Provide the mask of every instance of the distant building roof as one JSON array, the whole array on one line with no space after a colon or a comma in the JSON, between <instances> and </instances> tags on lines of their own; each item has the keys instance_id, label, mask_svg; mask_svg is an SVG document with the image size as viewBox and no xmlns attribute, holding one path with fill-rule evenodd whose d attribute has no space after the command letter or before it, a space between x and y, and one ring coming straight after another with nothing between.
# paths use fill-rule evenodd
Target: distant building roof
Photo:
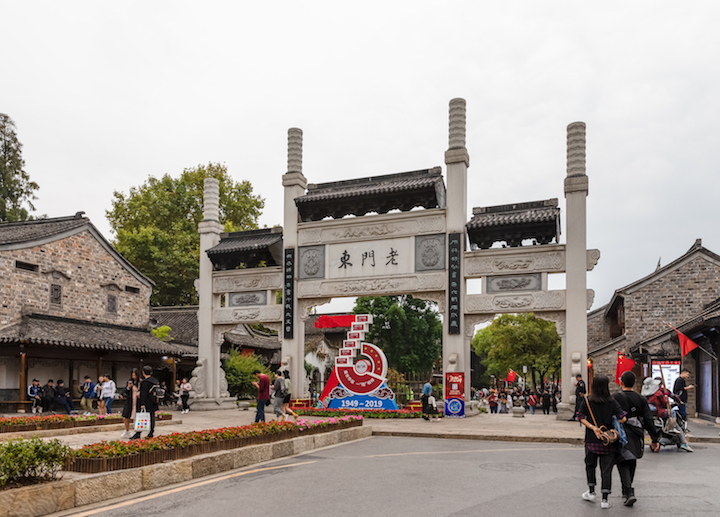
<instances>
[{"instance_id":1,"label":"distant building roof","mask_svg":"<svg viewBox=\"0 0 720 517\"><path fill-rule=\"evenodd\" d=\"M540 201L487 207L473 207L473 216L466 226L471 244L475 247L482 249L490 248L495 242L506 242L508 246L514 247L522 245L522 241L526 239L535 239L540 244L549 244L553 239L558 240L560 233L560 211L557 198Z\"/></svg>"},{"instance_id":2,"label":"distant building roof","mask_svg":"<svg viewBox=\"0 0 720 517\"><path fill-rule=\"evenodd\" d=\"M24 315L19 322L0 329L0 343L21 343L66 347L179 356L186 355L197 356L197 348L164 341L155 337L146 329L114 325L36 314Z\"/></svg>"},{"instance_id":3,"label":"distant building roof","mask_svg":"<svg viewBox=\"0 0 720 517\"><path fill-rule=\"evenodd\" d=\"M282 227L278 227L221 234L221 239L219 243L206 251L208 256L218 270L234 269L240 266L249 267L257 267L263 260L269 267L282 264L283 239Z\"/></svg>"},{"instance_id":4,"label":"distant building roof","mask_svg":"<svg viewBox=\"0 0 720 517\"><path fill-rule=\"evenodd\" d=\"M45 244L74 235L83 231L87 231L93 235L104 249L109 253L139 281L149 287L154 285L153 281L144 275L122 256L102 235L94 226L89 219L83 216L84 212L77 212L74 216L42 219L9 223L0 223L0 251L23 249Z\"/></svg>"},{"instance_id":5,"label":"distant building roof","mask_svg":"<svg viewBox=\"0 0 720 517\"><path fill-rule=\"evenodd\" d=\"M307 185L307 194L294 199L303 221L318 221L327 217L341 218L347 215L361 216L371 212L382 214L395 209L409 211L416 207L431 208L445 208L446 192L440 167L429 169L343 181Z\"/></svg>"},{"instance_id":6,"label":"distant building roof","mask_svg":"<svg viewBox=\"0 0 720 517\"><path fill-rule=\"evenodd\" d=\"M150 318L156 320L159 327L165 325L171 328L169 335L173 338L174 343L197 346L198 342L198 331L199 325L197 317L198 306L182 306L150 307Z\"/></svg>"},{"instance_id":7,"label":"distant building roof","mask_svg":"<svg viewBox=\"0 0 720 517\"><path fill-rule=\"evenodd\" d=\"M230 344L240 348L247 348L269 350L281 350L281 344L279 336L265 333L252 328L248 325L238 325L235 329L225 333L224 338Z\"/></svg>"}]
</instances>

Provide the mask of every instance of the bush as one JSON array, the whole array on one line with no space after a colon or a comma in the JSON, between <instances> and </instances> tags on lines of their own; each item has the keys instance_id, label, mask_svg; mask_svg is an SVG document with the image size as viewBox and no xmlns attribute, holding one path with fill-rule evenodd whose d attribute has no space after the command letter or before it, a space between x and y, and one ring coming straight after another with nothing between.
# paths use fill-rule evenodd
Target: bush
<instances>
[{"instance_id":1,"label":"bush","mask_svg":"<svg viewBox=\"0 0 720 517\"><path fill-rule=\"evenodd\" d=\"M234 348L229 351L229 357L225 361L223 366L228 384L228 389L232 396L236 396L239 398L254 398L257 394L257 389L251 384L257 380L253 372L256 369L271 376L271 383L272 379L270 371L262 362L261 358L256 355L242 355Z\"/></svg>"},{"instance_id":2,"label":"bush","mask_svg":"<svg viewBox=\"0 0 720 517\"><path fill-rule=\"evenodd\" d=\"M65 463L70 453L70 448L57 439L45 442L39 438L34 438L29 440L21 439L13 440L0 444L0 488L10 483L18 483L23 484L55 479Z\"/></svg>"}]
</instances>

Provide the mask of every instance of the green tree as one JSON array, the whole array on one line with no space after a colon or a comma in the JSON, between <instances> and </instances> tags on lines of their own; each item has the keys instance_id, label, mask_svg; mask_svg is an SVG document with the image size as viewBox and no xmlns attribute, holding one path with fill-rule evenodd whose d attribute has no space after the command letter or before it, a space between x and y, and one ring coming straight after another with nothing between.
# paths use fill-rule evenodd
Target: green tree
<instances>
[{"instance_id":1,"label":"green tree","mask_svg":"<svg viewBox=\"0 0 720 517\"><path fill-rule=\"evenodd\" d=\"M247 181L236 182L229 176L226 165L210 163L184 170L178 179L165 175L159 179L151 177L141 186L131 188L127 196L121 192L115 192L111 210L106 211L106 215L116 236L114 244L118 251L134 265L157 284L150 299L152 305L189 305L197 303L197 295L194 288L194 281L199 277L199 234L197 228L203 217L203 180L208 177L218 178L220 185L219 213L220 221L227 232L255 229L265 201L259 196L253 195L251 182Z\"/></svg>"},{"instance_id":2,"label":"green tree","mask_svg":"<svg viewBox=\"0 0 720 517\"><path fill-rule=\"evenodd\" d=\"M37 198L33 193L39 188L36 182L30 181L30 177L24 169L25 163L22 157L22 145L17 138L14 121L7 115L0 112L0 222L11 222L22 221L30 219L29 211L35 211L32 201Z\"/></svg>"},{"instance_id":3,"label":"green tree","mask_svg":"<svg viewBox=\"0 0 720 517\"><path fill-rule=\"evenodd\" d=\"M232 396L236 396L240 398L254 398L257 393L257 389L251 383L257 380L253 373L256 369L268 374L272 381L272 375L269 369L263 363L261 358L256 355L241 355L236 348L232 348L222 366L225 372L228 385L228 389Z\"/></svg>"},{"instance_id":4,"label":"green tree","mask_svg":"<svg viewBox=\"0 0 720 517\"><path fill-rule=\"evenodd\" d=\"M396 296L362 297L357 299L354 310L355 314L373 314L374 320L365 339L382 348L388 360L389 366L405 374L430 372L435 361L439 359L442 351L442 324L433 303L414 298L409 295Z\"/></svg>"},{"instance_id":5,"label":"green tree","mask_svg":"<svg viewBox=\"0 0 720 517\"><path fill-rule=\"evenodd\" d=\"M531 370L532 385L536 385L536 372L542 377L561 370L561 340L557 333L554 323L537 318L531 313L527 314L506 314L498 316L490 325L477 332L473 338L472 345L482 362L488 369L487 374L501 378L506 376L509 368L522 373L522 366L528 366Z\"/></svg>"}]
</instances>

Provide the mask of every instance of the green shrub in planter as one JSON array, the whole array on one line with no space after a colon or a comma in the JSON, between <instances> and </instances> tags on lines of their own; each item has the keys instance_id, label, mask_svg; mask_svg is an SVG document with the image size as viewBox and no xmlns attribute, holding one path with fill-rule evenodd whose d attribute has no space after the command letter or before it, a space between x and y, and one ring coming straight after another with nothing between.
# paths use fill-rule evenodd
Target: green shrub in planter
<instances>
[{"instance_id":1,"label":"green shrub in planter","mask_svg":"<svg viewBox=\"0 0 720 517\"><path fill-rule=\"evenodd\" d=\"M8 483L30 483L45 480L55 479L62 468L70 453L70 448L57 439L45 442L39 438L34 438L29 440L22 439L12 440L0 444L0 487L4 487Z\"/></svg>"}]
</instances>

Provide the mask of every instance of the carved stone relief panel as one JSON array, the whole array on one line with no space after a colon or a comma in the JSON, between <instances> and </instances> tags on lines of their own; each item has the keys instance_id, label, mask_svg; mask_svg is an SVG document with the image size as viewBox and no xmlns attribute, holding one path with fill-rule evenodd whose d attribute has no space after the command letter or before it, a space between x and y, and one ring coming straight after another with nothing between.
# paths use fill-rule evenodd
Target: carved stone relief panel
<instances>
[{"instance_id":1,"label":"carved stone relief panel","mask_svg":"<svg viewBox=\"0 0 720 517\"><path fill-rule=\"evenodd\" d=\"M472 339L475 334L475 326L479 324L494 320L495 314L493 313L488 314L469 314L464 316L465 332L465 337Z\"/></svg>"},{"instance_id":2,"label":"carved stone relief panel","mask_svg":"<svg viewBox=\"0 0 720 517\"><path fill-rule=\"evenodd\" d=\"M216 325L213 327L214 335L214 345L219 346L223 344L224 338L225 333L235 329L235 325Z\"/></svg>"},{"instance_id":3,"label":"carved stone relief panel","mask_svg":"<svg viewBox=\"0 0 720 517\"><path fill-rule=\"evenodd\" d=\"M534 310L545 309L563 309L565 304L565 290L559 290L557 291L541 291L532 293L511 295L509 294L479 294L466 296L466 305L467 311L471 313L493 312L530 312Z\"/></svg>"},{"instance_id":4,"label":"carved stone relief panel","mask_svg":"<svg viewBox=\"0 0 720 517\"><path fill-rule=\"evenodd\" d=\"M549 312L540 312L535 314L536 317L544 320L551 321L556 323L556 328L558 333L561 337L565 335L566 327L566 315L565 311L553 311Z\"/></svg>"},{"instance_id":5,"label":"carved stone relief panel","mask_svg":"<svg viewBox=\"0 0 720 517\"><path fill-rule=\"evenodd\" d=\"M444 291L437 291L435 292L425 292L413 293L413 297L423 300L435 302L440 313L444 313L446 309L447 296Z\"/></svg>"},{"instance_id":6,"label":"carved stone relief panel","mask_svg":"<svg viewBox=\"0 0 720 517\"><path fill-rule=\"evenodd\" d=\"M262 305L266 305L267 301L267 291L251 291L253 292L235 293L229 293L228 306L233 307L249 306Z\"/></svg>"},{"instance_id":7,"label":"carved stone relief panel","mask_svg":"<svg viewBox=\"0 0 720 517\"><path fill-rule=\"evenodd\" d=\"M467 277L475 277L495 273L553 272L563 272L565 265L565 251L552 251L550 252L519 252L512 254L506 254L498 256L473 256L472 252L465 257L465 271Z\"/></svg>"},{"instance_id":8,"label":"carved stone relief panel","mask_svg":"<svg viewBox=\"0 0 720 517\"><path fill-rule=\"evenodd\" d=\"M244 323L282 321L282 311L283 307L279 305L272 306L268 306L248 308L218 308L213 311L213 324Z\"/></svg>"},{"instance_id":9,"label":"carved stone relief panel","mask_svg":"<svg viewBox=\"0 0 720 517\"><path fill-rule=\"evenodd\" d=\"M535 273L537 274L497 276L489 276L486 280L486 293L494 293L520 291L538 291L542 289L542 273Z\"/></svg>"},{"instance_id":10,"label":"carved stone relief panel","mask_svg":"<svg viewBox=\"0 0 720 517\"><path fill-rule=\"evenodd\" d=\"M224 272L224 276L214 276L213 281L213 292L218 293L237 292L250 290L271 289L281 289L283 284L283 279L282 272L277 270L277 268L272 268L274 269L267 272L259 273L255 270L238 270L229 275Z\"/></svg>"},{"instance_id":11,"label":"carved stone relief panel","mask_svg":"<svg viewBox=\"0 0 720 517\"><path fill-rule=\"evenodd\" d=\"M422 273L415 275L401 275L390 277L340 280L308 281L298 283L298 298L303 299L325 297L341 297L406 293L444 290L446 285L445 273Z\"/></svg>"},{"instance_id":12,"label":"carved stone relief panel","mask_svg":"<svg viewBox=\"0 0 720 517\"><path fill-rule=\"evenodd\" d=\"M311 246L299 247L298 253L299 258L298 280L312 279L320 279L325 278L325 245L318 245L316 246Z\"/></svg>"},{"instance_id":13,"label":"carved stone relief panel","mask_svg":"<svg viewBox=\"0 0 720 517\"><path fill-rule=\"evenodd\" d=\"M599 250L595 249L590 249L592 250L587 250L587 270L590 271L594 269L594 267L598 262L600 258L601 254Z\"/></svg>"},{"instance_id":14,"label":"carved stone relief panel","mask_svg":"<svg viewBox=\"0 0 720 517\"><path fill-rule=\"evenodd\" d=\"M445 258L446 254L445 247L445 234L435 234L437 235L415 236L415 272L434 270L445 270Z\"/></svg>"}]
</instances>

